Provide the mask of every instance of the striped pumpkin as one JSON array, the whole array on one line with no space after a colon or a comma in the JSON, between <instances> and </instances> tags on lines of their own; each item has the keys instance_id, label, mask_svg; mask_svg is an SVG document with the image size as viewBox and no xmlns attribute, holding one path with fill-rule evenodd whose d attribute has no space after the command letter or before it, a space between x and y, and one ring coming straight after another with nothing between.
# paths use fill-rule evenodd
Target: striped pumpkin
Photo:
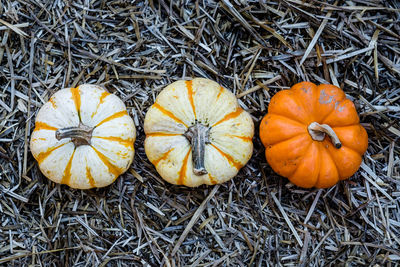
<instances>
[{"instance_id":1,"label":"striped pumpkin","mask_svg":"<svg viewBox=\"0 0 400 267\"><path fill-rule=\"evenodd\" d=\"M75 88L62 89L54 94L47 103L42 106L37 115L34 130L31 137L30 146L31 152L38 163L40 169L45 176L56 183L66 184L73 188L84 189L108 186L121 174L126 171L132 162L134 154L134 149L133 145L136 137L136 131L132 119L128 114L124 103L116 96L95 85L85 84Z\"/></svg>"},{"instance_id":2,"label":"striped pumpkin","mask_svg":"<svg viewBox=\"0 0 400 267\"><path fill-rule=\"evenodd\" d=\"M159 173L161 177L170 183L194 187L203 184L211 185L225 182L235 176L251 157L253 149L252 139L254 134L254 127L253 122L249 114L240 108L235 95L215 82L207 79L197 78L190 81L178 81L171 84L161 91L155 102L148 111L145 118L144 127L146 136L145 149L147 156Z\"/></svg>"}]
</instances>

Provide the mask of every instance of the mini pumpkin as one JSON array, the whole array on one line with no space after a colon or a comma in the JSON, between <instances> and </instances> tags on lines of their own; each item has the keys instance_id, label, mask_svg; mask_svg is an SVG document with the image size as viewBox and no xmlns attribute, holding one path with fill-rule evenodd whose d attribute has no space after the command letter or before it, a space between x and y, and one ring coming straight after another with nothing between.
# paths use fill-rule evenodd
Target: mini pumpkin
<instances>
[{"instance_id":1,"label":"mini pumpkin","mask_svg":"<svg viewBox=\"0 0 400 267\"><path fill-rule=\"evenodd\" d=\"M368 137L366 131L360 124L358 115L352 101L346 98L345 93L339 88L333 85L326 84L316 85L310 82L302 82L295 85L289 90L282 90L271 98L268 113L263 119L260 126L260 135L262 142L266 148L265 154L268 162L274 171L290 180L293 184L305 188L325 188L333 186L339 181L351 177L358 169L368 145Z\"/></svg>"},{"instance_id":2,"label":"mini pumpkin","mask_svg":"<svg viewBox=\"0 0 400 267\"><path fill-rule=\"evenodd\" d=\"M134 155L134 143L136 136L136 130L132 119L128 114L125 106L121 99L96 85L85 84L74 88L61 89L53 95L48 102L41 107L36 117L35 128L31 136L30 147L32 154L37 161L40 169L45 176L56 183L66 184L73 188L84 189L108 186L121 174L126 171L132 162Z\"/></svg>"},{"instance_id":3,"label":"mini pumpkin","mask_svg":"<svg viewBox=\"0 0 400 267\"><path fill-rule=\"evenodd\" d=\"M240 107L234 94L215 82L204 78L196 78L189 81L180 80L169 85L161 91L154 103L147 112L144 123L144 128L146 136L145 143L145 151L149 159L156 168L161 177L170 183L194 187L203 184L211 185L225 182L235 176L251 157L253 148L252 140L254 133L254 126L250 115Z\"/></svg>"}]
</instances>

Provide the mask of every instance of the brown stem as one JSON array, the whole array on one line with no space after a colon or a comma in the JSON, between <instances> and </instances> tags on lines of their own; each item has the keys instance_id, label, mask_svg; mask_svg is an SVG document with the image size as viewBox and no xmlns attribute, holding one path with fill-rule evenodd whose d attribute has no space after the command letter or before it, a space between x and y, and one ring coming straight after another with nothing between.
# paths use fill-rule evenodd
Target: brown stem
<instances>
[{"instance_id":1,"label":"brown stem","mask_svg":"<svg viewBox=\"0 0 400 267\"><path fill-rule=\"evenodd\" d=\"M197 123L189 128L184 135L191 142L192 152L192 158L194 167L193 171L195 175L203 175L208 173L204 166L205 150L205 146L209 141L209 132L210 128L203 125L199 123Z\"/></svg>"},{"instance_id":2,"label":"brown stem","mask_svg":"<svg viewBox=\"0 0 400 267\"><path fill-rule=\"evenodd\" d=\"M318 141L323 141L325 137L325 134L329 136L332 142L337 149L341 148L342 145L339 139L336 134L330 126L326 124L320 124L316 122L312 122L308 127L308 131L313 140Z\"/></svg>"},{"instance_id":3,"label":"brown stem","mask_svg":"<svg viewBox=\"0 0 400 267\"><path fill-rule=\"evenodd\" d=\"M71 138L72 142L77 146L84 145L90 145L90 141L92 136L92 132L94 128L86 126L81 123L80 123L78 127L70 127L58 129L55 134L57 140L60 140L66 138Z\"/></svg>"}]
</instances>

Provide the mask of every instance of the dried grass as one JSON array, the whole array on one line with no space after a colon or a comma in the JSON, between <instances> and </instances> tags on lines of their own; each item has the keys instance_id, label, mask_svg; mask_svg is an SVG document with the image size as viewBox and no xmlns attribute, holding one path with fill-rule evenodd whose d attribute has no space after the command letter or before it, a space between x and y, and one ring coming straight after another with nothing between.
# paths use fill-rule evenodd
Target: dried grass
<instances>
[{"instance_id":1,"label":"dried grass","mask_svg":"<svg viewBox=\"0 0 400 267\"><path fill-rule=\"evenodd\" d=\"M232 0L214 1L175 1L167 0L129 1L64 1L0 0L0 264L59 266L65 265L209 266L245 266L294 265L298 266L400 264L400 124L400 45L400 4L397 0L307 1L293 0L271 1ZM170 82L197 76L210 78L231 89L237 96L242 107L249 111L257 126L265 112L271 96L299 81L308 80L318 83L332 83L342 87L356 105L369 136L369 147L360 170L351 179L326 190L303 190L292 185L274 173L266 163L262 145L256 136L254 155L248 165L232 181L216 187L185 188L164 183L147 159L143 149L144 134L142 126L145 113L161 89ZM40 173L27 145L35 116L40 106L58 89L82 83L100 83L124 100L135 122L138 132L135 161L130 170L108 188L86 191L74 190L50 182Z\"/></svg>"}]
</instances>

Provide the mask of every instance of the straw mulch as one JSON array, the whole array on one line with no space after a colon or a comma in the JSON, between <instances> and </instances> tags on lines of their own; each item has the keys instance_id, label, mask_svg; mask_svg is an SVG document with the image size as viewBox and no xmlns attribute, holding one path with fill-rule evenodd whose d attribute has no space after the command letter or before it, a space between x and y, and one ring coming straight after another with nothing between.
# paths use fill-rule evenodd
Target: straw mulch
<instances>
[{"instance_id":1,"label":"straw mulch","mask_svg":"<svg viewBox=\"0 0 400 267\"><path fill-rule=\"evenodd\" d=\"M400 4L397 0L305 1L296 0L268 1L245 0L199 1L150 0L146 1L66 1L0 0L0 264L8 265L55 266L71 265L82 266L244 266L301 265L306 266L369 265L380 264L391 266L400 265L400 122L400 23ZM254 138L254 156L233 180L219 186L192 188L170 185L162 180L147 159L143 147L144 138L143 123L145 113L163 87L177 79L190 79L194 77L205 77L215 80L236 94L242 107L252 114L257 130L272 95L300 81L307 80L317 83L332 83L341 87L356 104L362 123L369 133L369 147L360 170L349 180L325 190L306 190L296 187L274 173L266 162L258 134ZM41 174L28 148L30 135L37 110L60 88L73 87L83 83L99 83L124 100L138 130L135 159L131 169L109 187L95 190L75 190L52 183Z\"/></svg>"}]
</instances>

